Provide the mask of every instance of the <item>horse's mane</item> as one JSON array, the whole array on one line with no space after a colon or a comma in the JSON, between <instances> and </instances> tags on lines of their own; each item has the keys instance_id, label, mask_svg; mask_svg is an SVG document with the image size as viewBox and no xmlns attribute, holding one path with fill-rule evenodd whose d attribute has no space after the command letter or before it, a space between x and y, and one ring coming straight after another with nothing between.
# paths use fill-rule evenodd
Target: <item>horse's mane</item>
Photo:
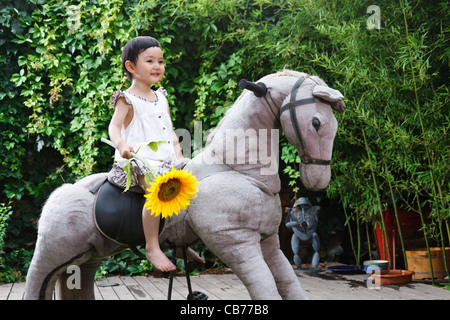
<instances>
[{"instance_id":1,"label":"horse's mane","mask_svg":"<svg viewBox=\"0 0 450 320\"><path fill-rule=\"evenodd\" d=\"M323 85L326 86L326 84L320 77L316 76L312 76L306 73L287 69L286 68L281 71L271 74L265 76L258 81L264 82L269 79L286 76L298 78L303 77L308 77L319 85ZM220 127L226 117L233 107L235 105L250 91L248 90L244 90L241 94L235 101L228 109L214 130L208 135L206 145L208 145L212 140L217 131Z\"/></svg>"},{"instance_id":2,"label":"horse's mane","mask_svg":"<svg viewBox=\"0 0 450 320\"><path fill-rule=\"evenodd\" d=\"M307 74L307 73L295 71L294 70L284 69L283 71L279 71L275 73L267 75L259 80L262 81L278 77L287 76L298 78L303 77L308 77L314 81L319 85L326 85L326 84L320 77Z\"/></svg>"}]
</instances>

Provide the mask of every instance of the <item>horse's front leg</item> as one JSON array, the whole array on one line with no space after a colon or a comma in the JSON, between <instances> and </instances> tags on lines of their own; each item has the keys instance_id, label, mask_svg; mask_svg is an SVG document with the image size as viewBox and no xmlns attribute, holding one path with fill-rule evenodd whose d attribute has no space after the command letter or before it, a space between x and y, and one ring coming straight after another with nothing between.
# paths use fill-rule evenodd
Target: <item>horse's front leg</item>
<instances>
[{"instance_id":1,"label":"horse's front leg","mask_svg":"<svg viewBox=\"0 0 450 320\"><path fill-rule=\"evenodd\" d=\"M219 233L208 239L203 239L205 245L217 255L223 262L229 266L245 285L252 299L257 300L276 300L280 299L276 283L269 268L264 260L260 244L260 235L253 231L239 230L233 230Z\"/></svg>"},{"instance_id":2,"label":"horse's front leg","mask_svg":"<svg viewBox=\"0 0 450 320\"><path fill-rule=\"evenodd\" d=\"M273 234L273 235L261 242L261 247L264 258L274 277L280 294L283 299L296 300L303 300L308 298L301 286L299 281L291 265L288 260L280 249L278 234Z\"/></svg>"}]
</instances>

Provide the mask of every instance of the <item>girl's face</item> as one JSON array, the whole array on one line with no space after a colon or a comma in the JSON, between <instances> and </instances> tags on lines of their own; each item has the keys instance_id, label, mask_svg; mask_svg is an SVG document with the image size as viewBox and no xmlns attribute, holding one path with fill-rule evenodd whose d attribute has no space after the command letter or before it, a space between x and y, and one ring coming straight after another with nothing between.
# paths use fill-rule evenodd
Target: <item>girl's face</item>
<instances>
[{"instance_id":1,"label":"girl's face","mask_svg":"<svg viewBox=\"0 0 450 320\"><path fill-rule=\"evenodd\" d=\"M150 47L145 50L139 54L138 58L135 64L130 63L132 62L127 61L126 65L131 74L133 78L133 82L137 81L142 82L148 85L151 85L158 82L163 78L165 71L164 61L162 49L158 47Z\"/></svg>"}]
</instances>

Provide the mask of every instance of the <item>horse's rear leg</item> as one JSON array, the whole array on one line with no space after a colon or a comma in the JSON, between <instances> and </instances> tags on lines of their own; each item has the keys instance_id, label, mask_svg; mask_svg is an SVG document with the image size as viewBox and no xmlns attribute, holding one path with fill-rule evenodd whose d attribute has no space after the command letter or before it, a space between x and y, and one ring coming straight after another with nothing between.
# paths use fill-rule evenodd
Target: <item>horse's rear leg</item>
<instances>
[{"instance_id":1,"label":"horse's rear leg","mask_svg":"<svg viewBox=\"0 0 450 320\"><path fill-rule=\"evenodd\" d=\"M59 260L60 262L55 261L54 257L42 253L42 248L40 248L38 239L37 247L27 274L24 298L26 300L51 300L54 292L56 282L59 276L65 273L69 266L75 266L83 263L90 259L91 255L91 250L88 250L74 257ZM47 253L44 247L44 252Z\"/></svg>"},{"instance_id":2,"label":"horse's rear leg","mask_svg":"<svg viewBox=\"0 0 450 320\"><path fill-rule=\"evenodd\" d=\"M24 297L22 298L25 300L52 300L53 291L57 277L58 276L52 273L55 267L56 266L49 266L48 264L40 263L38 257L34 256L31 264L27 274Z\"/></svg>"},{"instance_id":3,"label":"horse's rear leg","mask_svg":"<svg viewBox=\"0 0 450 320\"><path fill-rule=\"evenodd\" d=\"M59 276L56 287L56 295L58 300L95 300L94 287L95 274L100 264L100 260L96 259L95 260L91 260L84 263L79 266L75 265L70 266Z\"/></svg>"},{"instance_id":4,"label":"horse's rear leg","mask_svg":"<svg viewBox=\"0 0 450 320\"><path fill-rule=\"evenodd\" d=\"M274 277L280 294L283 299L289 299L293 300L304 299L308 299L306 293L304 292L292 267L288 260L280 249L278 234L275 234L261 242L261 247L264 258Z\"/></svg>"}]
</instances>

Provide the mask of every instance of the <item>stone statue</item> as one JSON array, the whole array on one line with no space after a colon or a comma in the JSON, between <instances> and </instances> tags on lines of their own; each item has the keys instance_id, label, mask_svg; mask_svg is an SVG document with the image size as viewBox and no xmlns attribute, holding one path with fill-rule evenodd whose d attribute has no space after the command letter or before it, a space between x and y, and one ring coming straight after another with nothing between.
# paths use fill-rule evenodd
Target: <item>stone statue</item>
<instances>
[{"instance_id":1,"label":"stone statue","mask_svg":"<svg viewBox=\"0 0 450 320\"><path fill-rule=\"evenodd\" d=\"M316 233L316 229L318 221L318 214L320 210L320 206L313 206L307 197L300 197L295 203L293 208L289 212L286 218L286 227L291 228L294 233L291 239L291 244L294 255L294 261L295 265L301 268L301 259L298 254L300 246L300 240L304 241L312 238L312 246L314 250L314 254L312 260L312 268L317 268L320 259L319 252L320 243L318 234Z\"/></svg>"}]
</instances>

